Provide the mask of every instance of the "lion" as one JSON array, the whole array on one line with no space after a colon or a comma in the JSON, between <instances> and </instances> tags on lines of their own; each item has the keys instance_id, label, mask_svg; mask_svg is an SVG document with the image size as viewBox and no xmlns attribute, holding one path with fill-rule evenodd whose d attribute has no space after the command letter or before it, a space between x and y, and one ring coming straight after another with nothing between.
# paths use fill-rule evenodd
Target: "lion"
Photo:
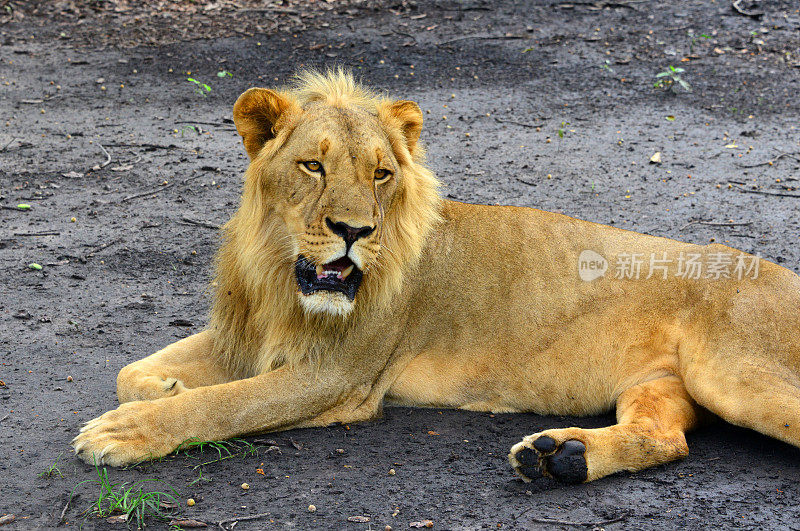
<instances>
[{"instance_id":1,"label":"lion","mask_svg":"<svg viewBox=\"0 0 800 531\"><path fill-rule=\"evenodd\" d=\"M90 462L119 466L166 455L188 440L220 440L257 433L365 421L380 415L383 404L493 412L527 412L576 416L601 414L616 408L617 424L597 429L550 429L526 435L509 450L510 465L525 482L542 475L566 483L588 482L621 471L635 471L688 456L686 432L717 417L800 447L800 277L785 268L721 245L700 246L627 231L531 208L475 205L442 199L438 178L426 167L421 135L424 116L416 103L383 97L360 85L345 71L302 73L296 86L284 89L249 88L233 106L234 121L250 159L239 208L225 226L216 262L215 294L208 328L121 369L117 380L118 408L88 422L73 441L75 453Z\"/></svg>"}]
</instances>

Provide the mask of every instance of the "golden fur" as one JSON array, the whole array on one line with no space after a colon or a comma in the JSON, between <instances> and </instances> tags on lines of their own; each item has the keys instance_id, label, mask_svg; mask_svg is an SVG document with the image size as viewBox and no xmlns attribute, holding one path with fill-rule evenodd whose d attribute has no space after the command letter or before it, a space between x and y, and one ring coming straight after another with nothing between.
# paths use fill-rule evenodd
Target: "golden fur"
<instances>
[{"instance_id":1,"label":"golden fur","mask_svg":"<svg viewBox=\"0 0 800 531\"><path fill-rule=\"evenodd\" d=\"M83 459L118 465L167 454L188 439L218 440L252 433L372 419L385 403L503 412L530 411L546 414L596 414L616 407L618 424L603 429L549 429L523 438L508 455L513 468L525 480L540 474L568 482L590 481L621 470L637 470L688 455L685 434L713 414L800 447L800 277L766 260L750 277L657 275L582 279L578 258L587 250L616 264L632 253L683 260L687 254L709 261L737 251L719 245L697 246L625 231L533 209L471 205L442 200L419 141L423 115L415 103L383 98L359 86L348 73L302 73L296 86L281 90L250 89L234 105L234 120L250 158L240 208L224 228L224 241L217 257L214 304L209 328L122 369L116 385L121 406L87 423L72 444ZM303 291L298 266L328 268L347 257L364 275L354 299L328 289ZM333 228L347 226L360 235L349 242Z\"/></svg>"}]
</instances>

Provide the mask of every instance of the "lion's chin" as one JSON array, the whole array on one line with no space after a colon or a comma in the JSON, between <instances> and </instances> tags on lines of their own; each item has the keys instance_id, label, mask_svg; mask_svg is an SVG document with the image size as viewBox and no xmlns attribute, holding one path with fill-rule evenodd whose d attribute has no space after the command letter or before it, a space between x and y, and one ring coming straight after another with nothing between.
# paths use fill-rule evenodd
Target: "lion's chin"
<instances>
[{"instance_id":1,"label":"lion's chin","mask_svg":"<svg viewBox=\"0 0 800 531\"><path fill-rule=\"evenodd\" d=\"M307 295L298 292L300 303L304 310L309 313L324 314L335 316L346 316L353 310L354 304L347 296L339 292L325 291L317 291Z\"/></svg>"}]
</instances>

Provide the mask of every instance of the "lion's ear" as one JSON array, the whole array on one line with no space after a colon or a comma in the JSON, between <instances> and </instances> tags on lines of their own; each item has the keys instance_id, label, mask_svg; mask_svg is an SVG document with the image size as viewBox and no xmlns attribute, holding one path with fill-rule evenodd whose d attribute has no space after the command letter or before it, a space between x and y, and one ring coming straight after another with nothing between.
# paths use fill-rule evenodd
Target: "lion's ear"
<instances>
[{"instance_id":1,"label":"lion's ear","mask_svg":"<svg viewBox=\"0 0 800 531\"><path fill-rule=\"evenodd\" d=\"M299 106L293 99L269 89L259 88L251 88L242 94L234 104L233 113L234 122L238 132L243 139L243 143L247 152L251 159L255 158L265 143L275 137L282 123L282 118L291 113L300 110Z\"/></svg>"},{"instance_id":2,"label":"lion's ear","mask_svg":"<svg viewBox=\"0 0 800 531\"><path fill-rule=\"evenodd\" d=\"M400 128L405 138L409 152L413 155L415 151L421 133L423 122L423 113L417 104L411 101L401 100L382 105L379 110L379 116L386 122Z\"/></svg>"}]
</instances>

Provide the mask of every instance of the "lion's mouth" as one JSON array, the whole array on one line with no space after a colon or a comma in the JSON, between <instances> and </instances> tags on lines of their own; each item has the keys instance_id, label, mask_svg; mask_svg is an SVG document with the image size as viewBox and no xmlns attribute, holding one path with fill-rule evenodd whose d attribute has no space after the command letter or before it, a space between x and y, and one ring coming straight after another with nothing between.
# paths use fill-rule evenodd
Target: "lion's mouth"
<instances>
[{"instance_id":1,"label":"lion's mouth","mask_svg":"<svg viewBox=\"0 0 800 531\"><path fill-rule=\"evenodd\" d=\"M307 295L319 291L330 291L339 292L347 296L349 300L353 301L363 278L363 273L349 258L343 257L326 264L316 265L302 255L296 260L295 271L298 284L303 295Z\"/></svg>"}]
</instances>

